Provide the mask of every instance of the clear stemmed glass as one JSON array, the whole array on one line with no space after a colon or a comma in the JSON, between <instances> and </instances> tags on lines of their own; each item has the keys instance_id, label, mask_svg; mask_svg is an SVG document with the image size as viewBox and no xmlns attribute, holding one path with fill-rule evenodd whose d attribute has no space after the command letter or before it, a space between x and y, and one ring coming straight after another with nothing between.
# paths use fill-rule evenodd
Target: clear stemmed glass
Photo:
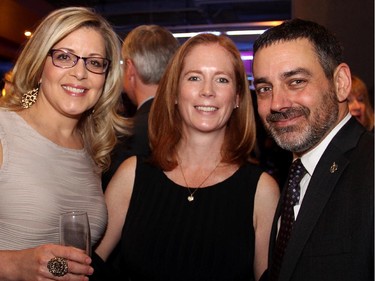
<instances>
[{"instance_id":1,"label":"clear stemmed glass","mask_svg":"<svg viewBox=\"0 0 375 281\"><path fill-rule=\"evenodd\" d=\"M60 244L66 246L72 246L81 249L85 251L87 255L91 255L91 239L89 221L88 217L87 212L81 211L72 211L60 215Z\"/></svg>"}]
</instances>

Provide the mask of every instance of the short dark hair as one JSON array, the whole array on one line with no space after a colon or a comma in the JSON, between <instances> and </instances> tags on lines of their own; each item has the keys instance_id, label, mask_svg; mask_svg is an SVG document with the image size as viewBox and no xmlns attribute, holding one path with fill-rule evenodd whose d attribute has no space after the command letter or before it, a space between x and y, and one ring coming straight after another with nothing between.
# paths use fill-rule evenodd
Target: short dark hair
<instances>
[{"instance_id":1,"label":"short dark hair","mask_svg":"<svg viewBox=\"0 0 375 281\"><path fill-rule=\"evenodd\" d=\"M333 77L333 73L338 65L343 62L343 49L339 41L333 33L332 33L323 26L311 21L295 18L297 19L287 20L280 25L269 29L257 38L257 39L254 43L253 48L254 56L259 49L270 46L275 43L295 40L305 38L311 42L317 54L318 58L327 78L331 80Z\"/></svg>"}]
</instances>

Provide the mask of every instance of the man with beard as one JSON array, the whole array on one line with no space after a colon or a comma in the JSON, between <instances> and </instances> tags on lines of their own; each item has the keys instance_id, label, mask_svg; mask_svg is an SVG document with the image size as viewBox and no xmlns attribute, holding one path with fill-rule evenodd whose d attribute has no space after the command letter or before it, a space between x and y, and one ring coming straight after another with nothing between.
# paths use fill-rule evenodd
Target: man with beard
<instances>
[{"instance_id":1,"label":"man with beard","mask_svg":"<svg viewBox=\"0 0 375 281\"><path fill-rule=\"evenodd\" d=\"M293 157L296 162L301 161L299 173L301 181L291 188L287 185L283 190L275 216L271 235L268 269L261 280L333 281L374 280L374 218L373 214L374 162L374 138L349 114L347 98L351 88L351 73L348 65L343 62L341 46L335 37L323 27L313 22L297 19L293 19L268 30L257 39L254 45L253 73L259 113L264 126L280 147L293 152ZM295 202L288 203L290 188L294 192ZM291 212L289 221L286 214L287 210Z\"/></svg>"}]
</instances>

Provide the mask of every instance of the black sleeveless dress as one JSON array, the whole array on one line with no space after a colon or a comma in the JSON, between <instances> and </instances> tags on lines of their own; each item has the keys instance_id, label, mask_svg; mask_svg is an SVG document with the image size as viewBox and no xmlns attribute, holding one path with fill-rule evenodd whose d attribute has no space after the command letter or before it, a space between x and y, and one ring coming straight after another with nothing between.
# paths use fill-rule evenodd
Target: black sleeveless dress
<instances>
[{"instance_id":1,"label":"black sleeveless dress","mask_svg":"<svg viewBox=\"0 0 375 281\"><path fill-rule=\"evenodd\" d=\"M254 243L253 215L254 197L258 181L262 171L257 165L247 164L241 167L229 178L218 184L198 190L194 195L194 201L190 202L186 199L189 194L188 189L173 182L159 169L138 159L135 182L132 196L122 235L120 250L120 264L124 280L139 281L143 280L174 281L205 281L254 280L253 271Z\"/></svg>"}]
</instances>

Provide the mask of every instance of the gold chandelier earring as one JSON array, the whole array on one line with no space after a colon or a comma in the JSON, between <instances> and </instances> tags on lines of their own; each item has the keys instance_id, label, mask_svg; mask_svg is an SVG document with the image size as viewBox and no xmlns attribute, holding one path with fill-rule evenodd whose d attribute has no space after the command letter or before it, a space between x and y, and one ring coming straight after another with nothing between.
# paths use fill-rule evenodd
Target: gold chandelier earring
<instances>
[{"instance_id":1,"label":"gold chandelier earring","mask_svg":"<svg viewBox=\"0 0 375 281\"><path fill-rule=\"evenodd\" d=\"M39 84L37 87L27 92L22 95L21 103L22 107L26 109L29 108L36 102L38 93L39 91Z\"/></svg>"}]
</instances>

